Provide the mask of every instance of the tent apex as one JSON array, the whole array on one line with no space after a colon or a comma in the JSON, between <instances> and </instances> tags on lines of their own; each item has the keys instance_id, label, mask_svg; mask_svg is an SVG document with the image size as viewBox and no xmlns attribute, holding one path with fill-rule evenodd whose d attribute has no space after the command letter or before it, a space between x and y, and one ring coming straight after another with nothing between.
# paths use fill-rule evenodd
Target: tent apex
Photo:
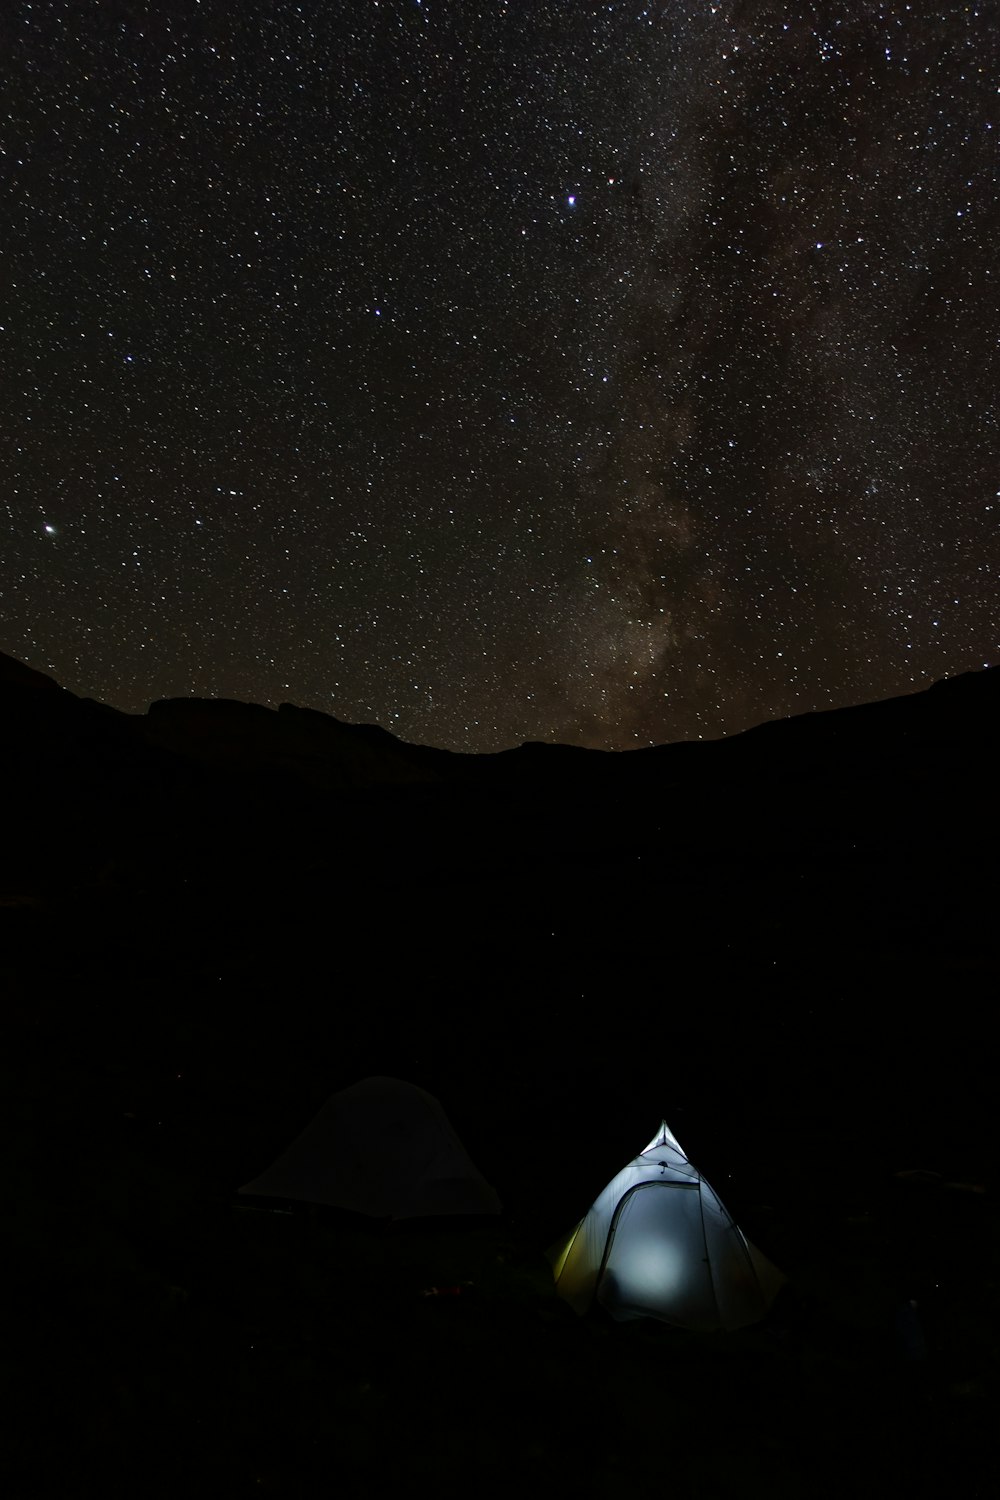
<instances>
[{"instance_id":1,"label":"tent apex","mask_svg":"<svg viewBox=\"0 0 1000 1500\"><path fill-rule=\"evenodd\" d=\"M645 1154L650 1151L665 1146L675 1149L686 1162L686 1155L676 1137L670 1129L665 1119L663 1119L656 1134L641 1154Z\"/></svg>"}]
</instances>

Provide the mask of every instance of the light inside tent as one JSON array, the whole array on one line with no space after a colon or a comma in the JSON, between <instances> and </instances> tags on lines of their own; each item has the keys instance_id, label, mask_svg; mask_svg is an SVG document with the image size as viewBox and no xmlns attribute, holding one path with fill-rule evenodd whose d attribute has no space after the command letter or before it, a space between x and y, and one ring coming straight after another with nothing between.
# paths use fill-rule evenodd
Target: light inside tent
<instances>
[{"instance_id":1,"label":"light inside tent","mask_svg":"<svg viewBox=\"0 0 1000 1500\"><path fill-rule=\"evenodd\" d=\"M616 1297L625 1303L642 1305L647 1302L659 1304L681 1288L687 1277L683 1252L678 1242L659 1236L640 1237L622 1242L616 1242L613 1260L613 1269Z\"/></svg>"}]
</instances>

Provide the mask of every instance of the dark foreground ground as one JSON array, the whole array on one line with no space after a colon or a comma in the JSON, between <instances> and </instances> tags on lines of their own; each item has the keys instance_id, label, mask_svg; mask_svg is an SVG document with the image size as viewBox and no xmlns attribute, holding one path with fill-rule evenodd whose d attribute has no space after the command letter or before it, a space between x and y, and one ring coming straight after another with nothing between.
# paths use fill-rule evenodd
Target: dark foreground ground
<instances>
[{"instance_id":1,"label":"dark foreground ground","mask_svg":"<svg viewBox=\"0 0 1000 1500\"><path fill-rule=\"evenodd\" d=\"M648 945L607 953L597 929L586 962L553 953L538 933L486 952L468 926L434 968L423 948L432 906L388 932L348 923L352 941L290 924L276 946L221 915L227 953L207 930L193 953L181 934L142 935L138 952L108 954L93 919L37 909L7 910L8 1046L4 1047L4 1241L10 1251L3 1346L6 1495L86 1496L121 1487L147 1495L386 1492L408 1482L499 1493L524 1484L676 1495L993 1492L998 1357L997 1216L990 1041L972 1030L994 1003L995 971L978 954L870 953L844 970L832 931L780 964L761 943L756 910L724 940L698 900L664 884L665 924L685 933L674 960L655 962ZM543 1252L655 1129L662 1113L753 1238L791 1277L770 1323L736 1335L696 1338L659 1326L576 1319L555 1297ZM320 1211L268 1212L235 1198L234 1189L271 1159L333 1090L375 1070L398 1074L434 1090L507 1208L500 1222L380 1226Z\"/></svg>"},{"instance_id":2,"label":"dark foreground ground","mask_svg":"<svg viewBox=\"0 0 1000 1500\"><path fill-rule=\"evenodd\" d=\"M9 812L0 921L0 1218L7 1263L0 1335L1 1483L4 1497L381 1494L415 1486L444 1493L580 1492L619 1495L994 1495L1000 1358L995 1035L997 1002L995 711L957 738L948 715L930 750L823 764L812 780L779 774L665 785L648 778L621 795L568 777L543 787L343 797L311 806L285 785L180 774L121 736L82 751L69 730L83 711L59 698L4 739ZM768 1323L732 1336L692 1337L659 1325L579 1320L555 1298L545 1253L664 1118L788 1285ZM270 1212L236 1196L335 1091L370 1073L396 1074L434 1092L506 1208L497 1222L380 1225L321 1211Z\"/></svg>"}]
</instances>

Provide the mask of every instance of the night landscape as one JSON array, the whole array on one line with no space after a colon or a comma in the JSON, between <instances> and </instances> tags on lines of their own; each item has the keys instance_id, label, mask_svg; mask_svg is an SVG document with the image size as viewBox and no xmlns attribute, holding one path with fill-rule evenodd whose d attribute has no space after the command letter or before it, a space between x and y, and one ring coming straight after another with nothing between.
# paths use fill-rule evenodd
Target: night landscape
<instances>
[{"instance_id":1,"label":"night landscape","mask_svg":"<svg viewBox=\"0 0 1000 1500\"><path fill-rule=\"evenodd\" d=\"M5 1295L0 1321L4 1496L442 1493L566 1489L615 1495L994 1495L1000 1362L996 1048L1000 708L997 153L1000 34L992 8L706 4L266 3L42 0L0 16L3 408L0 575L0 1029ZM572 1270L603 1191L639 1160L660 1184L611 1203L588 1281ZM669 1283L677 1255L708 1311L674 1316ZM696 1250L648 1208L671 1200L699 1219ZM653 1280L638 1302L624 1269Z\"/></svg>"},{"instance_id":2,"label":"night landscape","mask_svg":"<svg viewBox=\"0 0 1000 1500\"><path fill-rule=\"evenodd\" d=\"M616 754L541 745L468 758L407 745L374 728L217 700L174 700L132 717L85 700L4 659L4 782L11 790L4 847L6 1238L15 1250L8 1402L22 1493L90 1493L136 1472L154 1493L255 1486L306 1494L332 1475L350 1490L418 1477L457 1486L472 1466L487 1489L522 1475L653 1485L665 1445L681 1444L680 1493L811 1493L849 1483L863 1493L938 1472L942 1484L986 1474L996 1393L995 1060L987 1038L998 978L994 928L1000 690L996 669L949 680L908 698L771 724L725 742ZM709 1336L573 1312L556 1298L546 1251L653 1132L662 1112L750 1236L790 1279L766 1323ZM505 1208L500 1219L396 1222L238 1196L336 1091L372 1074L396 1075L434 1093Z\"/></svg>"}]
</instances>

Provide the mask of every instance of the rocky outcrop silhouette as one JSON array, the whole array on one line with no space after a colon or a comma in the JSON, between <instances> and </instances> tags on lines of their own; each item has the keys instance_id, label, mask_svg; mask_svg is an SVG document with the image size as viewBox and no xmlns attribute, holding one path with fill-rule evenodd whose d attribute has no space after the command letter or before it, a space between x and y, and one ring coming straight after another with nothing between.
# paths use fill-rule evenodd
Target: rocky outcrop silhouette
<instances>
[{"instance_id":1,"label":"rocky outcrop silhouette","mask_svg":"<svg viewBox=\"0 0 1000 1500\"><path fill-rule=\"evenodd\" d=\"M830 861L867 853L889 859L929 849L975 857L999 811L991 768L1000 753L1000 668L965 674L903 698L769 722L729 739L615 753L536 743L490 755L461 755L405 743L376 725L353 725L289 703L276 710L230 700L176 699L155 702L145 715L129 715L72 694L10 657L0 657L2 774L11 810L3 856L7 886L76 884L116 863L160 884L202 878L207 868L258 884L316 867L404 883L430 871L449 879L461 872L539 872L568 863L575 868L647 858L727 867L808 857Z\"/></svg>"}]
</instances>

